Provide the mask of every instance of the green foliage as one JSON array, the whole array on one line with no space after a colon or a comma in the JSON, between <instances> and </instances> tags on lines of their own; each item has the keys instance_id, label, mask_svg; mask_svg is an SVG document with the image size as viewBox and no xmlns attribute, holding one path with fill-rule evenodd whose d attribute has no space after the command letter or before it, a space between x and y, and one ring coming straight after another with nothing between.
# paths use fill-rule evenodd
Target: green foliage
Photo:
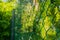
<instances>
[{"instance_id":1,"label":"green foliage","mask_svg":"<svg viewBox=\"0 0 60 40\"><path fill-rule=\"evenodd\" d=\"M10 2L0 2L0 40L9 40L10 39L11 29L10 30L11 26L10 28L11 24L10 26L11 22L12 14L12 10L15 9L14 5L15 7L15 3L13 2L8 3Z\"/></svg>"},{"instance_id":2,"label":"green foliage","mask_svg":"<svg viewBox=\"0 0 60 40\"><path fill-rule=\"evenodd\" d=\"M4 2L0 1L0 36L1 34L0 39L3 40L9 37L10 35L10 23L12 15L12 10L16 8L15 15L16 19L15 17L15 40L59 40L60 38L60 13L58 9L60 9L58 7L60 4L60 0L52 0L54 1L50 0L43 0L45 1L41 0L32 0L34 1L30 0L22 0L24 1L20 0L19 0L20 4L19 2L18 6L16 6L16 0L11 0L13 1Z\"/></svg>"},{"instance_id":3,"label":"green foliage","mask_svg":"<svg viewBox=\"0 0 60 40\"><path fill-rule=\"evenodd\" d=\"M7 38L11 35L10 34L10 23L12 15L11 12L1 12L0 10L0 39L3 40ZM5 38L5 37L6 37L6 38Z\"/></svg>"},{"instance_id":4,"label":"green foliage","mask_svg":"<svg viewBox=\"0 0 60 40\"><path fill-rule=\"evenodd\" d=\"M59 13L58 6L56 4L58 4L58 3L56 3L57 1L54 2L54 3L52 3L52 0L45 0L45 1L40 0L40 1L39 0L36 0L35 5L34 5L34 2L33 2L33 4L31 5L31 2L30 1L23 1L21 0L20 4L19 4L19 7L18 7L19 9L17 9L18 10L16 15L18 16L16 17L16 27L15 27L16 29L15 30L16 30L16 34L17 34L15 39L17 40L17 39L22 39L21 37L23 37L23 39L26 39L29 40L30 37L31 36L31 40L55 40L55 39L59 39L59 38L57 38L58 35L57 34L60 33L59 30L60 30L59 24L60 25L60 21L59 20L60 20L60 12ZM23 34L21 36L17 37L18 35ZM25 37L24 36L28 36L28 39ZM29 34L30 36L26 35L25 34ZM26 4L25 2L27 2ZM18 19L19 21L17 21ZM19 21L21 21L19 22ZM19 25L21 25L19 26ZM17 31L19 31L17 32ZM34 1L34 0L33 1ZM39 1L39 2L38 2ZM55 4L54 4L55 3ZM19 10L20 10L20 11ZM17 23L18 22L18 23ZM59 30L58 30L59 29ZM19 34L18 34L19 33ZM25 33L25 34L24 33ZM24 36L23 35L24 35Z\"/></svg>"}]
</instances>

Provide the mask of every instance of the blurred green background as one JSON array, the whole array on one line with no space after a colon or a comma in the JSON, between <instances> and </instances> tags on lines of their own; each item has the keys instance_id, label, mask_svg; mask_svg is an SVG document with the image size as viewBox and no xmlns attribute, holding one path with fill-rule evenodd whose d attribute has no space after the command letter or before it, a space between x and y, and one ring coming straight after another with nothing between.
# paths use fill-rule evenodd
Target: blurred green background
<instances>
[{"instance_id":1,"label":"blurred green background","mask_svg":"<svg viewBox=\"0 0 60 40\"><path fill-rule=\"evenodd\" d=\"M60 0L0 0L0 40L60 40Z\"/></svg>"}]
</instances>

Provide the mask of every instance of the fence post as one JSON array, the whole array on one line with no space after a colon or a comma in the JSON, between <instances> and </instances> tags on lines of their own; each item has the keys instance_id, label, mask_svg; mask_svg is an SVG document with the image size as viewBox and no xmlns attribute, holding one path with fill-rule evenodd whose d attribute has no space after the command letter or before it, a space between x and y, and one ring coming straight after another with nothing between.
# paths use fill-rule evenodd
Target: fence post
<instances>
[{"instance_id":1,"label":"fence post","mask_svg":"<svg viewBox=\"0 0 60 40\"><path fill-rule=\"evenodd\" d=\"M14 31L15 23L15 8L12 12L12 16L11 25L11 40L14 40L15 34L14 35L15 29Z\"/></svg>"}]
</instances>

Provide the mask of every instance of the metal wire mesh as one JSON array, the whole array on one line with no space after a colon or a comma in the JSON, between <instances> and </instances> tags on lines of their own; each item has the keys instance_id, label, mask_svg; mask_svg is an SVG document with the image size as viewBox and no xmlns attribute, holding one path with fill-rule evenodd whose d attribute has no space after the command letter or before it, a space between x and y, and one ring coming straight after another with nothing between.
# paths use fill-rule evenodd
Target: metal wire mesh
<instances>
[{"instance_id":1,"label":"metal wire mesh","mask_svg":"<svg viewBox=\"0 0 60 40\"><path fill-rule=\"evenodd\" d=\"M24 1L20 0L20 5L19 3L20 7L19 5L15 12L15 40L60 40L60 32L59 25L60 27L60 23L59 19L56 23L56 17L58 16L55 16L59 14L60 15L58 12L59 12L57 8L58 7L53 7L56 5L51 4L51 1L50 0L46 0L41 2L41 0L39 1L35 0L35 2L31 0L32 1L28 0L30 1L26 0ZM33 3L32 4L32 2L33 2ZM54 11L53 12L53 10L54 10Z\"/></svg>"}]
</instances>

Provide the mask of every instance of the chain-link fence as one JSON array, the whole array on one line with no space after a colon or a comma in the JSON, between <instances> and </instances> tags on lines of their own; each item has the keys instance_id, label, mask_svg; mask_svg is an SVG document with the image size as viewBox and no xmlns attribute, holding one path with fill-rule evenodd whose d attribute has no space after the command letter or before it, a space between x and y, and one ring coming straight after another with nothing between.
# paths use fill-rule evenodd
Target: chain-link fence
<instances>
[{"instance_id":1,"label":"chain-link fence","mask_svg":"<svg viewBox=\"0 0 60 40\"><path fill-rule=\"evenodd\" d=\"M60 0L0 0L0 40L60 40L60 5L59 7L60 3Z\"/></svg>"},{"instance_id":2,"label":"chain-link fence","mask_svg":"<svg viewBox=\"0 0 60 40\"><path fill-rule=\"evenodd\" d=\"M15 14L14 18L15 16L14 22L15 20L14 27L15 25L14 31L15 35L14 40L60 40L60 13L57 6L55 4L51 3L51 0L23 0L25 1L19 0L19 3L17 9L15 10Z\"/></svg>"}]
</instances>

